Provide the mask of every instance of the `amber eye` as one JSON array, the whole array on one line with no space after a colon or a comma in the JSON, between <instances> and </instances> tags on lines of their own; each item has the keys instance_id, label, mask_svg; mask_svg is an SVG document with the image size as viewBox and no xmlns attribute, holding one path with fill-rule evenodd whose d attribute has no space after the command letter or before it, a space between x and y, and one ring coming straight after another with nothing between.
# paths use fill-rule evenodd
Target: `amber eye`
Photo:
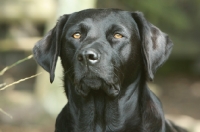
<instances>
[{"instance_id":1,"label":"amber eye","mask_svg":"<svg viewBox=\"0 0 200 132\"><path fill-rule=\"evenodd\" d=\"M80 39L81 38L81 34L79 33L75 33L71 36L76 39Z\"/></svg>"},{"instance_id":2,"label":"amber eye","mask_svg":"<svg viewBox=\"0 0 200 132\"><path fill-rule=\"evenodd\" d=\"M114 38L119 39L123 37L124 36L118 33L116 33L115 35L114 33Z\"/></svg>"}]
</instances>

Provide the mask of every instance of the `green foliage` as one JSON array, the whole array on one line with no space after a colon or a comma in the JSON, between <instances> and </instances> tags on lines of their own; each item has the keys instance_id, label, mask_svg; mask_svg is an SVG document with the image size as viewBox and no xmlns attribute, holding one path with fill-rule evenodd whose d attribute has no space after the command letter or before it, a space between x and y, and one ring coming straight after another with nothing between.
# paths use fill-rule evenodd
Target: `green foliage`
<instances>
[{"instance_id":1,"label":"green foliage","mask_svg":"<svg viewBox=\"0 0 200 132\"><path fill-rule=\"evenodd\" d=\"M188 30L190 27L190 19L188 19L187 15L183 13L178 1L170 0L165 1L161 0L123 0L123 4L127 5L131 9L142 11L149 20L156 25L166 25L170 28L174 26L177 31L182 30Z\"/></svg>"},{"instance_id":2,"label":"green foliage","mask_svg":"<svg viewBox=\"0 0 200 132\"><path fill-rule=\"evenodd\" d=\"M200 44L199 46L200 38L199 36L200 32L200 5L200 0L99 0L98 5L99 7L104 8L109 8L111 7L116 8L120 8L126 10L135 11L139 11L143 12L148 21L160 28L160 29L168 34L169 34L170 38L172 38L174 45L174 50L172 50L176 52L172 52L172 57L173 55L181 57L188 56L189 53L191 57L194 56L200 56ZM188 50L191 49L193 50Z\"/></svg>"}]
</instances>

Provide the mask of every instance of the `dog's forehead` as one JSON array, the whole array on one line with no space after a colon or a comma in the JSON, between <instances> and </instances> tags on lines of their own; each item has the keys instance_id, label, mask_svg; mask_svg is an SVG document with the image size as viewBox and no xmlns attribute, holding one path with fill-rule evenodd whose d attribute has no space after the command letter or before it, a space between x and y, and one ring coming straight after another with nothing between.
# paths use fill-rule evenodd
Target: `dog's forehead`
<instances>
[{"instance_id":1,"label":"dog's forehead","mask_svg":"<svg viewBox=\"0 0 200 132\"><path fill-rule=\"evenodd\" d=\"M106 24L117 23L127 23L127 25L129 25L134 22L134 20L131 16L131 14L130 12L116 9L87 9L89 10L85 10L71 14L67 22L68 24L73 25L84 22L88 23L90 20L90 23L94 23L98 24L102 23Z\"/></svg>"}]
</instances>

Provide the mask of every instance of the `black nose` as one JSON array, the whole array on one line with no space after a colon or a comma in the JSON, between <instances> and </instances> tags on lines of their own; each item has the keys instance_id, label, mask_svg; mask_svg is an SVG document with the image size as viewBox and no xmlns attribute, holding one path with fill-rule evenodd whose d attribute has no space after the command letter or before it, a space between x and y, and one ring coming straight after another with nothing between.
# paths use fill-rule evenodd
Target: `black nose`
<instances>
[{"instance_id":1,"label":"black nose","mask_svg":"<svg viewBox=\"0 0 200 132\"><path fill-rule=\"evenodd\" d=\"M86 49L88 50L84 50L80 52L77 59L79 59L77 60L83 63L95 64L96 63L100 60L100 55L97 51L90 49Z\"/></svg>"}]
</instances>

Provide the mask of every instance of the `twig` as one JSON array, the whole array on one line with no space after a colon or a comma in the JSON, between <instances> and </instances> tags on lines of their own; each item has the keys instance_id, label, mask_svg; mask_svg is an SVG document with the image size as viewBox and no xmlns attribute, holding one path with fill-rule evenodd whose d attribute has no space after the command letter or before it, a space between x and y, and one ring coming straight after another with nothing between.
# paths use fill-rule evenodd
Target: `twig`
<instances>
[{"instance_id":1,"label":"twig","mask_svg":"<svg viewBox=\"0 0 200 132\"><path fill-rule=\"evenodd\" d=\"M1 112L7 116L12 119L13 117L9 114L0 108L0 112Z\"/></svg>"},{"instance_id":2,"label":"twig","mask_svg":"<svg viewBox=\"0 0 200 132\"><path fill-rule=\"evenodd\" d=\"M21 79L17 81L7 85L0 89L0 91L4 90L9 87L11 86L19 83L27 80L35 77L41 74L42 72L39 73L34 75L23 79Z\"/></svg>"},{"instance_id":3,"label":"twig","mask_svg":"<svg viewBox=\"0 0 200 132\"><path fill-rule=\"evenodd\" d=\"M6 83L2 83L1 85L0 83L0 88L4 87L5 85L6 87Z\"/></svg>"},{"instance_id":4,"label":"twig","mask_svg":"<svg viewBox=\"0 0 200 132\"><path fill-rule=\"evenodd\" d=\"M0 76L1 76L9 69L23 62L32 58L33 58L33 55L31 55L27 57L21 60L20 60L13 64L4 68L1 72L0 70Z\"/></svg>"},{"instance_id":5,"label":"twig","mask_svg":"<svg viewBox=\"0 0 200 132\"><path fill-rule=\"evenodd\" d=\"M41 74L43 72L41 72L37 74L23 79L21 79L17 81L10 84L6 85L6 83L0 84L0 91L4 90L9 87L11 86L27 80L35 77ZM0 70L0 76L2 76L6 71L19 64L23 62L32 58L33 58L33 55L31 55L27 57L21 60L20 60L13 64L4 68L1 72ZM2 109L0 107L0 112L4 114L12 119L13 117Z\"/></svg>"}]
</instances>

